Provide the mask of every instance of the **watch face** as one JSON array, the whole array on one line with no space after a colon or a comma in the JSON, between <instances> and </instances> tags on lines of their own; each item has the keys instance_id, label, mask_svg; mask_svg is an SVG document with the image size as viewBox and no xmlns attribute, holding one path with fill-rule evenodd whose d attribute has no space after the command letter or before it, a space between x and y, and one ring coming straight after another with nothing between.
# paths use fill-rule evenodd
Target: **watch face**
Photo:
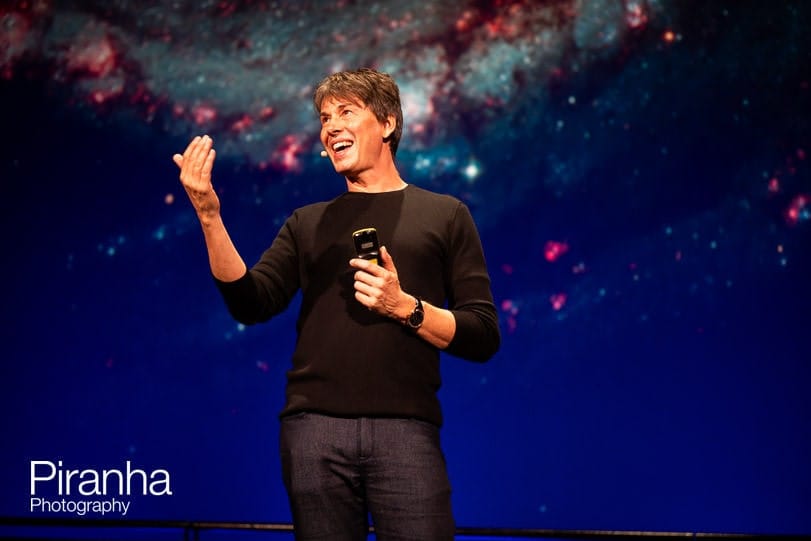
<instances>
[{"instance_id":1,"label":"watch face","mask_svg":"<svg viewBox=\"0 0 811 541\"><path fill-rule=\"evenodd\" d=\"M415 328L419 327L422 323L424 318L424 312L420 311L416 311L412 313L409 319L409 325Z\"/></svg>"},{"instance_id":2,"label":"watch face","mask_svg":"<svg viewBox=\"0 0 811 541\"><path fill-rule=\"evenodd\" d=\"M424 317L424 312L421 301L417 298L417 304L414 310L408 319L408 325L412 328L417 329L422 325Z\"/></svg>"}]
</instances>

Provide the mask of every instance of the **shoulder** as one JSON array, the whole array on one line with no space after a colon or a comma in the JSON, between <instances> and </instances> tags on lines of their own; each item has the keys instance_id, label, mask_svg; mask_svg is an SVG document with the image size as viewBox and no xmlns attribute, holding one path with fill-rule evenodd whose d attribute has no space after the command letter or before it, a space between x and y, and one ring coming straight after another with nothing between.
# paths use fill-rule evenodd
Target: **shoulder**
<instances>
[{"instance_id":1,"label":"shoulder","mask_svg":"<svg viewBox=\"0 0 811 541\"><path fill-rule=\"evenodd\" d=\"M408 198L422 205L428 205L454 212L460 207L465 205L459 199L451 195L438 193L430 191L412 184L407 189L406 194Z\"/></svg>"},{"instance_id":2,"label":"shoulder","mask_svg":"<svg viewBox=\"0 0 811 541\"><path fill-rule=\"evenodd\" d=\"M307 221L320 216L324 214L325 211L334 201L321 201L304 205L295 209L291 214L287 221Z\"/></svg>"}]
</instances>

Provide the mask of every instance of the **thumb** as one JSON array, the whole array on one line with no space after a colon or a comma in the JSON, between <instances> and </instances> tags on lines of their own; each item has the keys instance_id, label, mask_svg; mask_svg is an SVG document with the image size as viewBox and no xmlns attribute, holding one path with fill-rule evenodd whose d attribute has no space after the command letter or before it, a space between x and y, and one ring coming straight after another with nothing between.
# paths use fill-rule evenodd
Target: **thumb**
<instances>
[{"instance_id":1,"label":"thumb","mask_svg":"<svg viewBox=\"0 0 811 541\"><path fill-rule=\"evenodd\" d=\"M386 247L382 246L380 250L381 261L382 265L381 266L387 270L396 274L396 269L392 258Z\"/></svg>"},{"instance_id":2,"label":"thumb","mask_svg":"<svg viewBox=\"0 0 811 541\"><path fill-rule=\"evenodd\" d=\"M179 154L174 154L172 158L174 162L178 167L182 167L183 161L183 156Z\"/></svg>"}]
</instances>

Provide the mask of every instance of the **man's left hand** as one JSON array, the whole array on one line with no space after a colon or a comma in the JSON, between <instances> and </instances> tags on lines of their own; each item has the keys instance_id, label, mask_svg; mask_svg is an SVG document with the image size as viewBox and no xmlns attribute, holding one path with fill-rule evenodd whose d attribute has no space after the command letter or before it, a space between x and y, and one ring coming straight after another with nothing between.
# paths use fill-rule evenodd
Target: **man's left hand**
<instances>
[{"instance_id":1,"label":"man's left hand","mask_svg":"<svg viewBox=\"0 0 811 541\"><path fill-rule=\"evenodd\" d=\"M414 299L401 290L397 271L392 258L384 245L380 250L380 265L367 260L356 258L350 260L350 265L357 269L354 278L355 298L362 304L371 310L381 315L402 321L406 319L413 309Z\"/></svg>"}]
</instances>

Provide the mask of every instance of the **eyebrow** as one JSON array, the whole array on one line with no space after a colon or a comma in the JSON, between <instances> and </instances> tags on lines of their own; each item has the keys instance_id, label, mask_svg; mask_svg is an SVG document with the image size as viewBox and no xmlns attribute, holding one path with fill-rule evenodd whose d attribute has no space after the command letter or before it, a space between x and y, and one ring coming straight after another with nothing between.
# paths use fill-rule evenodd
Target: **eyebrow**
<instances>
[{"instance_id":1,"label":"eyebrow","mask_svg":"<svg viewBox=\"0 0 811 541\"><path fill-rule=\"evenodd\" d=\"M336 108L339 113L347 108L352 107L362 108L361 105L352 101L345 101L341 102L338 102ZM322 117L330 115L321 109L320 116Z\"/></svg>"}]
</instances>

